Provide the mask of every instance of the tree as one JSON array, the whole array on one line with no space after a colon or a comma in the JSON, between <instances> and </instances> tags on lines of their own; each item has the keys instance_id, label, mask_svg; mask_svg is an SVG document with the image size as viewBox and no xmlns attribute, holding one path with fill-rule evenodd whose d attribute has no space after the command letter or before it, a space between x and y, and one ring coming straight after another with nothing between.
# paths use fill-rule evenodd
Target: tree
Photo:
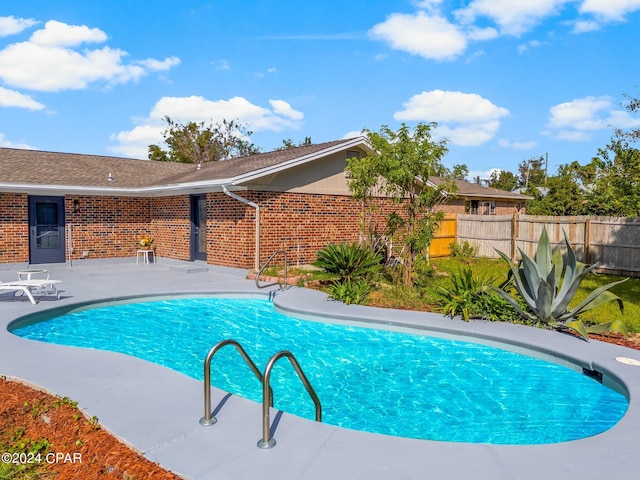
<instances>
[{"instance_id":1,"label":"tree","mask_svg":"<svg viewBox=\"0 0 640 480\"><path fill-rule=\"evenodd\" d=\"M576 179L576 169L577 161L572 164L559 166L557 175L549 177L546 184L547 192L544 196L537 191L533 191L535 199L527 203L527 213L535 215L566 216L573 216L587 213L586 207L587 199L587 192Z\"/></svg>"},{"instance_id":2,"label":"tree","mask_svg":"<svg viewBox=\"0 0 640 480\"><path fill-rule=\"evenodd\" d=\"M546 182L547 175L546 168L546 159L541 155L539 158L532 158L521 162L518 169L520 177L519 178L519 184L525 188L532 187L543 186Z\"/></svg>"},{"instance_id":3,"label":"tree","mask_svg":"<svg viewBox=\"0 0 640 480\"><path fill-rule=\"evenodd\" d=\"M378 182L383 190L400 208L400 213L394 212L387 218L387 228L390 235L399 240L405 247L401 254L403 284L412 285L414 264L417 254L425 254L445 213L435 207L447 201L456 189L452 182L444 182L436 186L428 184L430 176L446 176L448 172L442 164L442 158L447 153L446 140L435 142L431 137L431 130L437 125L420 123L412 130L404 123L396 132L383 125L378 133L365 130L374 152L359 161L353 160L348 163L347 170L350 190L355 193L356 198L369 198Z\"/></svg>"},{"instance_id":4,"label":"tree","mask_svg":"<svg viewBox=\"0 0 640 480\"><path fill-rule=\"evenodd\" d=\"M635 142L640 140L640 127L636 127L626 131L619 128L615 128L615 136L619 139L624 140L628 142ZM624 95L626 102L622 104L628 112L636 114L640 112L640 98L635 98L625 93Z\"/></svg>"},{"instance_id":5,"label":"tree","mask_svg":"<svg viewBox=\"0 0 640 480\"><path fill-rule=\"evenodd\" d=\"M469 170L466 164L456 164L453 166L452 173L452 178L455 180L465 181L469 174Z\"/></svg>"},{"instance_id":6,"label":"tree","mask_svg":"<svg viewBox=\"0 0 640 480\"><path fill-rule=\"evenodd\" d=\"M169 116L163 117L169 127L162 134L168 150L164 150L157 145L149 145L148 159L156 161L166 161L198 164L255 154L259 152L258 148L246 139L253 133L234 120L229 121L224 120L220 123L206 125L205 123L190 122L184 125L173 121Z\"/></svg>"},{"instance_id":7,"label":"tree","mask_svg":"<svg viewBox=\"0 0 640 480\"><path fill-rule=\"evenodd\" d=\"M503 170L498 172L494 171L491 174L488 183L489 187L503 190L507 191L511 191L515 189L518 185L518 177L510 171Z\"/></svg>"},{"instance_id":8,"label":"tree","mask_svg":"<svg viewBox=\"0 0 640 480\"><path fill-rule=\"evenodd\" d=\"M305 137L303 141L298 142L297 146L293 141L293 140L289 138L287 139L283 139L282 142L283 146L275 149L278 150L283 150L297 147L304 146L312 145L312 142L311 137Z\"/></svg>"},{"instance_id":9,"label":"tree","mask_svg":"<svg viewBox=\"0 0 640 480\"><path fill-rule=\"evenodd\" d=\"M615 137L605 149L600 149L597 157L592 160L595 176L589 197L588 209L589 214L632 217L640 216L640 150L632 147L624 140Z\"/></svg>"}]
</instances>

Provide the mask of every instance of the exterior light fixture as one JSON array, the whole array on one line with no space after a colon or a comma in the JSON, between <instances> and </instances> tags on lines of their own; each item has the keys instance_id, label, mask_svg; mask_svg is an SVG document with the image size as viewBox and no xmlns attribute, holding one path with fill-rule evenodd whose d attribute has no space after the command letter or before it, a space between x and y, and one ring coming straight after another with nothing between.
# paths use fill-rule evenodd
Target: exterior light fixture
<instances>
[{"instance_id":1,"label":"exterior light fixture","mask_svg":"<svg viewBox=\"0 0 640 480\"><path fill-rule=\"evenodd\" d=\"M108 175L107 181L110 182L112 182L116 180L113 177L111 171Z\"/></svg>"},{"instance_id":2,"label":"exterior light fixture","mask_svg":"<svg viewBox=\"0 0 640 480\"><path fill-rule=\"evenodd\" d=\"M80 204L78 200L77 199L73 201L73 212L75 213L79 213L80 211Z\"/></svg>"}]
</instances>

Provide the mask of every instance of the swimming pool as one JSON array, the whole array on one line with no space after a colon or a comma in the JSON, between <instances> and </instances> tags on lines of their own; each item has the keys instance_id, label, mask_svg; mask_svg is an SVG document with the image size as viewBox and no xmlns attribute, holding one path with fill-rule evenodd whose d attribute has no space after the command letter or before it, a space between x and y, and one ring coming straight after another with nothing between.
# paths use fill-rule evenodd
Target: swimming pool
<instances>
[{"instance_id":1,"label":"swimming pool","mask_svg":"<svg viewBox=\"0 0 640 480\"><path fill-rule=\"evenodd\" d=\"M211 345L229 337L238 340L261 369L275 352L286 348L295 354L322 401L324 422L343 427L399 436L448 441L503 444L529 444L552 443L591 436L609 429L623 416L628 404L624 396L571 369L508 351L472 343L433 338L421 335L301 320L281 315L265 299L213 297L169 300L118 305L81 311L11 330L17 335L48 342L118 351L158 363L202 380L202 362ZM222 389L260 402L261 387L233 349L224 349L215 357L212 367L212 383ZM275 367L272 377L276 408L313 419L313 405L288 364L281 362Z\"/></svg>"}]
</instances>

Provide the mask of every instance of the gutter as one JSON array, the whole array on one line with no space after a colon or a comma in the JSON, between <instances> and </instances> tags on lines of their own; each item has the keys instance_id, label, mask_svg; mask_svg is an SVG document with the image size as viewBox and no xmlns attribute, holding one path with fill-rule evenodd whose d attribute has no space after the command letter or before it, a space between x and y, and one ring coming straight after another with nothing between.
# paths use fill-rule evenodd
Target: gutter
<instances>
[{"instance_id":1,"label":"gutter","mask_svg":"<svg viewBox=\"0 0 640 480\"><path fill-rule=\"evenodd\" d=\"M257 272L260 268L260 207L259 205L228 190L226 185L222 185L222 191L228 196L247 205L248 205L255 209L255 214L256 218L255 223L255 244L254 267Z\"/></svg>"}]
</instances>

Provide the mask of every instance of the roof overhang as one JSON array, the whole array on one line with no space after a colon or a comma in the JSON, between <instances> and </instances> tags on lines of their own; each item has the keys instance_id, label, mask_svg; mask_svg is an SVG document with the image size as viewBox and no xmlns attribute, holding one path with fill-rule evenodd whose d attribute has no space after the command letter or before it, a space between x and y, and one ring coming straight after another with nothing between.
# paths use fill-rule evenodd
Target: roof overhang
<instances>
[{"instance_id":1,"label":"roof overhang","mask_svg":"<svg viewBox=\"0 0 640 480\"><path fill-rule=\"evenodd\" d=\"M358 147L369 153L374 152L367 140L363 137L358 137L316 152L270 166L258 169L228 178L150 186L146 187L118 187L116 177L112 186L97 186L42 184L28 184L0 183L0 192L17 193L36 195L84 195L107 196L156 197L215 192L223 192L223 186L230 190L247 190L243 185L257 179L312 162L336 153Z\"/></svg>"}]
</instances>

